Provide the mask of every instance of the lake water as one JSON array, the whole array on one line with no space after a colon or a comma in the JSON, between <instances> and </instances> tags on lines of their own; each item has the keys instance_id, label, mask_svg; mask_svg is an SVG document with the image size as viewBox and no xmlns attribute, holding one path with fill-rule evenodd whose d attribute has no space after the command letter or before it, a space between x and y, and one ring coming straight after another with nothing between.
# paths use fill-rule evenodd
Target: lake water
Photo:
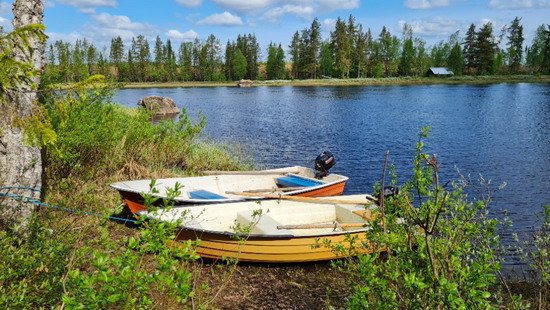
<instances>
[{"instance_id":1,"label":"lake water","mask_svg":"<svg viewBox=\"0 0 550 310\"><path fill-rule=\"evenodd\" d=\"M507 210L517 232L524 232L540 225L542 206L550 203L550 84L519 84L339 87L261 87L247 88L227 87L205 88L141 89L120 90L113 99L123 105L134 106L140 98L151 95L171 97L195 119L200 112L207 117L205 136L225 142L241 144L253 157L258 167L264 168L297 165L312 167L314 158L322 151L329 150L337 157L337 165L330 171L350 176L345 193L372 192L374 182L380 181L386 149L390 151L390 162L394 164L401 184L412 174L412 159L420 128L429 125L432 129L426 147L427 151L438 155L442 168L441 177L443 181L459 179L459 172L477 181L481 176L495 189L505 181L506 186L492 195L491 211L499 217ZM472 190L470 196L478 196L479 192Z\"/></svg>"}]
</instances>

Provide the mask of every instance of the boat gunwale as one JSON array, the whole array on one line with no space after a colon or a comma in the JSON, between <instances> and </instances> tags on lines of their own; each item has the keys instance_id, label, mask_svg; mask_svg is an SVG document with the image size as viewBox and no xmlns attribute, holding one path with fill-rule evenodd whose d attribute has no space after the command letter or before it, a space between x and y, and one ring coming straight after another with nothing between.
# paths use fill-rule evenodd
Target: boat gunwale
<instances>
[{"instance_id":1,"label":"boat gunwale","mask_svg":"<svg viewBox=\"0 0 550 310\"><path fill-rule=\"evenodd\" d=\"M371 230L371 227L367 227L353 230L346 231L342 231L319 234L309 235L294 235L290 234L286 235L259 234L246 234L236 233L225 231L212 230L196 228L191 228L179 226L180 230L184 230L189 232L193 232L206 233L213 235L220 235L230 237L241 237L261 239L297 239L330 237L350 234L354 234L366 232ZM196 239L201 239L198 235ZM366 222L365 225L369 225ZM154 219L157 220L161 221L158 219Z\"/></svg>"}]
</instances>

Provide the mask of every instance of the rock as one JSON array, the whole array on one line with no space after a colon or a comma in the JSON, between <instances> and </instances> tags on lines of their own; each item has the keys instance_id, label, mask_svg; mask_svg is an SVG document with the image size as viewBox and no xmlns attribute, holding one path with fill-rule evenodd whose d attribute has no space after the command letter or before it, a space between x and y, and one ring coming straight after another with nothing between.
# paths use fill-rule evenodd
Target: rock
<instances>
[{"instance_id":1,"label":"rock","mask_svg":"<svg viewBox=\"0 0 550 310\"><path fill-rule=\"evenodd\" d=\"M174 115L180 113L179 107L178 109L173 99L167 97L153 96L149 96L139 100L138 105L143 107L150 111L155 111L155 116L159 116Z\"/></svg>"},{"instance_id":2,"label":"rock","mask_svg":"<svg viewBox=\"0 0 550 310\"><path fill-rule=\"evenodd\" d=\"M252 87L253 85L253 81L251 80L245 79L241 79L237 84L237 86L242 87Z\"/></svg>"}]
</instances>

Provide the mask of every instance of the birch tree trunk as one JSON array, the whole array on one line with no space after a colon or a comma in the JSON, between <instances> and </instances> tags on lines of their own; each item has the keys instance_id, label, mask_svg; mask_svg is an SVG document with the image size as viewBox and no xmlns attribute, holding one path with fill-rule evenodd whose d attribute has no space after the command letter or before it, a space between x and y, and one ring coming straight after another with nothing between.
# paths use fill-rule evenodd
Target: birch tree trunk
<instances>
[{"instance_id":1,"label":"birch tree trunk","mask_svg":"<svg viewBox=\"0 0 550 310\"><path fill-rule=\"evenodd\" d=\"M24 134L21 129L13 124L14 119L27 117L33 114L33 103L37 99L36 88L39 83L39 78L34 78L32 83L23 82L16 85L14 90L8 91L6 100L0 106L0 186L15 186L33 188L41 188L42 179L42 167L40 150L35 146L29 146L24 143ZM41 24L43 20L44 0L15 0L12 9L14 17L12 23L15 29L30 24ZM20 224L24 227L32 213L34 206L28 203L23 203L10 199L0 197L0 224ZM17 61L32 63L38 70L42 69L45 45L39 38L29 37L30 49L19 48L14 51L14 57ZM40 198L40 193L36 191L31 191L24 189L11 189L1 188L0 193L18 194L35 198Z\"/></svg>"}]
</instances>

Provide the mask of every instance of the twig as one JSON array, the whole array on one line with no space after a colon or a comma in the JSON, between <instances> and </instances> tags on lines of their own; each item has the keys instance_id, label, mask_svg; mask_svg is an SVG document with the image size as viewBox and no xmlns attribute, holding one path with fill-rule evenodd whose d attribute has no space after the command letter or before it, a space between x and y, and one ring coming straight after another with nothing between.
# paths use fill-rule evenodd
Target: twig
<instances>
[{"instance_id":1,"label":"twig","mask_svg":"<svg viewBox=\"0 0 550 310\"><path fill-rule=\"evenodd\" d=\"M385 179L387 164L388 159L389 155L389 150L387 150L385 156L385 157L382 174L381 189L380 195L379 202L381 213L383 229L384 232L386 232L385 213L385 203L384 205L385 200L384 193Z\"/></svg>"}]
</instances>

